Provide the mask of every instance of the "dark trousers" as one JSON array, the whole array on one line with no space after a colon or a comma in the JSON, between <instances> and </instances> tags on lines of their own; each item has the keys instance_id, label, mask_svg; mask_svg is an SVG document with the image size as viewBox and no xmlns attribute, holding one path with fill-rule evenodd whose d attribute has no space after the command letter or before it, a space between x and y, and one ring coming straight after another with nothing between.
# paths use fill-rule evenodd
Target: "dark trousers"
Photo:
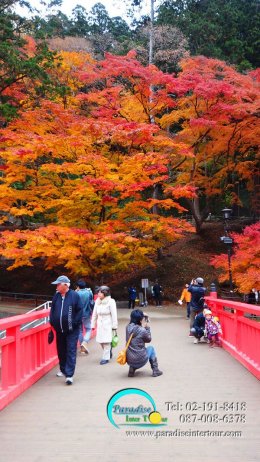
<instances>
[{"instance_id":1,"label":"dark trousers","mask_svg":"<svg viewBox=\"0 0 260 462\"><path fill-rule=\"evenodd\" d=\"M155 300L156 306L161 306L162 304L162 296L160 294L156 294L155 296L154 294L154 298Z\"/></svg>"},{"instance_id":2,"label":"dark trousers","mask_svg":"<svg viewBox=\"0 0 260 462\"><path fill-rule=\"evenodd\" d=\"M194 327L193 326L196 315L202 312L204 310L202 309L198 311L194 311L192 307L190 307L190 328Z\"/></svg>"},{"instance_id":3,"label":"dark trousers","mask_svg":"<svg viewBox=\"0 0 260 462\"><path fill-rule=\"evenodd\" d=\"M56 342L60 368L61 372L67 377L72 377L75 371L77 350L77 345L79 334L79 327L78 327L67 333L62 333L56 332Z\"/></svg>"},{"instance_id":4,"label":"dark trousers","mask_svg":"<svg viewBox=\"0 0 260 462\"><path fill-rule=\"evenodd\" d=\"M135 299L133 300L134 299L129 299L128 307L130 310L130 308L134 309L135 307Z\"/></svg>"},{"instance_id":5,"label":"dark trousers","mask_svg":"<svg viewBox=\"0 0 260 462\"><path fill-rule=\"evenodd\" d=\"M191 329L191 333L195 338L200 339L202 336L203 338L204 332L205 331L201 328L200 328L196 327L198 328L193 328Z\"/></svg>"}]
</instances>

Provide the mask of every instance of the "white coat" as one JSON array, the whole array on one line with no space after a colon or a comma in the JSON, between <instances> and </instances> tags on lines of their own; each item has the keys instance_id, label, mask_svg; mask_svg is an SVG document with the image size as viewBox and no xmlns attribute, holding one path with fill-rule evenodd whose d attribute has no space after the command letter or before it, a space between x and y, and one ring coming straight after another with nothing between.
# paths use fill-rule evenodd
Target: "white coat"
<instances>
[{"instance_id":1,"label":"white coat","mask_svg":"<svg viewBox=\"0 0 260 462\"><path fill-rule=\"evenodd\" d=\"M102 300L97 297L94 308L92 317L91 326L93 328L97 327L96 341L99 343L111 343L112 339L112 329L116 329L118 328L116 301L109 296L107 296Z\"/></svg>"}]
</instances>

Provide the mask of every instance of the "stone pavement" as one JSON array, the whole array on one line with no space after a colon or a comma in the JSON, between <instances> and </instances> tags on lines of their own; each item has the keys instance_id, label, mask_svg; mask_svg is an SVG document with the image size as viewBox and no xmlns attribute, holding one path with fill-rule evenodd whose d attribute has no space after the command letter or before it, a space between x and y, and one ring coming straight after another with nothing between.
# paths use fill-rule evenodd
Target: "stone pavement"
<instances>
[{"instance_id":1,"label":"stone pavement","mask_svg":"<svg viewBox=\"0 0 260 462\"><path fill-rule=\"evenodd\" d=\"M65 386L64 380L55 376L57 369L50 372L1 412L0 427L1 442L0 451L0 461L5 462L76 462L86 460L93 462L129 462L141 460L151 461L198 462L251 462L260 460L260 442L259 438L260 418L260 389L258 380L225 351L217 348L212 349L206 344L194 345L192 339L187 336L189 323L184 317L184 309L171 306L158 309L151 307L146 308L151 320L152 342L156 349L160 367L164 373L162 377L152 378L149 364L139 371L134 378L127 378L128 366L118 366L114 358L110 364L103 366L99 365L101 349L94 339L90 344L90 356L78 356L74 386ZM168 418L168 426L157 428L172 431L179 430L242 431L242 437L190 436L178 437L163 435L157 438L150 435L128 436L125 430L136 430L137 426L117 429L109 422L106 413L107 404L112 395L118 391L128 387L142 388L152 396L161 415ZM246 414L246 423L201 423L181 423L179 419L188 414L211 416L217 412L190 411L185 409L193 402L199 406L203 403L213 402L217 406L223 406L223 402L236 403L246 402L247 411L219 411L218 414ZM120 344L116 351L122 348L124 341L124 329L130 313L129 309L120 309L119 314L119 330ZM168 411L165 402L179 402L182 410Z\"/></svg>"}]
</instances>

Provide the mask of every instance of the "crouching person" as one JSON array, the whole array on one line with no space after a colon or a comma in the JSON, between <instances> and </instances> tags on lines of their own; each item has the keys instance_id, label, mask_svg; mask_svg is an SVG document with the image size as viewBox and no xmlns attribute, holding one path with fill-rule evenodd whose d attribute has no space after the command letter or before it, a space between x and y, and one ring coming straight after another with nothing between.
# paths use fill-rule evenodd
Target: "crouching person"
<instances>
[{"instance_id":1,"label":"crouching person","mask_svg":"<svg viewBox=\"0 0 260 462\"><path fill-rule=\"evenodd\" d=\"M199 343L201 340L206 341L204 337L205 325L205 312L209 310L205 309L201 313L197 314L194 321L193 326L190 331L191 335L195 336L194 343Z\"/></svg>"},{"instance_id":2,"label":"crouching person","mask_svg":"<svg viewBox=\"0 0 260 462\"><path fill-rule=\"evenodd\" d=\"M140 369L149 361L153 372L151 376L155 377L159 376L163 374L163 372L159 370L155 350L153 346L145 347L145 343L151 343L151 333L149 325L149 320L148 316L144 314L140 309L136 309L131 312L130 321L126 328L126 340L127 342L132 334L132 337L128 348L126 354L127 362L129 366L129 371L128 376L133 377L136 369Z\"/></svg>"}]
</instances>

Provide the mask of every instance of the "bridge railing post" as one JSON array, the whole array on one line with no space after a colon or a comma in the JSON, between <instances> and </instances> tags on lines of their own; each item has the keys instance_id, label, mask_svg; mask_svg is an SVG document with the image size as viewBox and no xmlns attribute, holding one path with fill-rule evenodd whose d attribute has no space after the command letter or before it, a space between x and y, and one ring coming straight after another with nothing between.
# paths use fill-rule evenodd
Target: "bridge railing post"
<instances>
[{"instance_id":1,"label":"bridge railing post","mask_svg":"<svg viewBox=\"0 0 260 462\"><path fill-rule=\"evenodd\" d=\"M210 296L214 298L217 298L218 297L217 293L217 289L215 283L211 283L210 286Z\"/></svg>"},{"instance_id":2,"label":"bridge railing post","mask_svg":"<svg viewBox=\"0 0 260 462\"><path fill-rule=\"evenodd\" d=\"M39 311L35 310L33 312L8 318L4 318L0 320L0 330L6 334L0 338L1 358L0 399L0 410L2 409L28 388L57 364L58 360L54 341L50 346L47 340L49 327L45 320L49 315L49 310L43 309Z\"/></svg>"},{"instance_id":3,"label":"bridge railing post","mask_svg":"<svg viewBox=\"0 0 260 462\"><path fill-rule=\"evenodd\" d=\"M210 293L209 297L206 297L206 302L208 303L209 307L214 313L214 314L218 316L218 310L219 308L217 304L210 298L215 299L217 298L217 291L215 283L211 283L210 288Z\"/></svg>"},{"instance_id":4,"label":"bridge railing post","mask_svg":"<svg viewBox=\"0 0 260 462\"><path fill-rule=\"evenodd\" d=\"M20 336L21 338L20 324L6 329L6 339L10 338L10 343L8 343L2 347L2 388L6 390L9 386L16 385L21 379L21 347Z\"/></svg>"}]
</instances>

